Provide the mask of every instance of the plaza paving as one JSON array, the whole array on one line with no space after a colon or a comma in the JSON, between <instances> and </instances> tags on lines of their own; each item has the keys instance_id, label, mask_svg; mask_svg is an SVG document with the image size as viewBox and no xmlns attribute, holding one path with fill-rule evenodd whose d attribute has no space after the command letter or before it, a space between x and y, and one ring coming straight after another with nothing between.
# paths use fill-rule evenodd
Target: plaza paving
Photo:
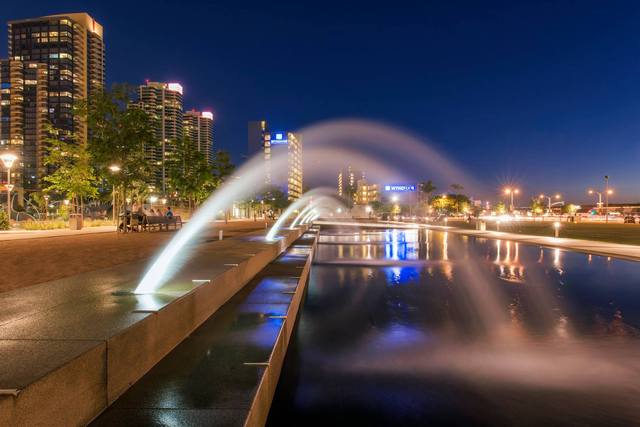
<instances>
[{"instance_id":1,"label":"plaza paving","mask_svg":"<svg viewBox=\"0 0 640 427\"><path fill-rule=\"evenodd\" d=\"M8 232L0 232L0 293L19 288L95 270L135 261L142 262L152 256L174 236L175 232L115 233L112 227L96 227L102 231L89 228L78 231L64 230ZM218 230L223 229L225 238L252 231L265 229L264 222L244 221L232 221L227 224L221 221L216 223L202 236L202 240L215 240L218 236Z\"/></svg>"},{"instance_id":2,"label":"plaza paving","mask_svg":"<svg viewBox=\"0 0 640 427\"><path fill-rule=\"evenodd\" d=\"M204 235L187 261L157 295L114 295L114 291L132 291L149 264L147 259L120 257L112 266L79 273L72 268L81 264L82 259L101 254L103 258L114 258L118 247L107 253L101 246L85 248L83 253L77 251L85 239L98 236L79 236L58 246L60 251L54 259L69 270L63 278L1 293L0 309L0 425L34 425L51 419L51 425L69 425L87 422L117 398L131 385L237 292L297 236L298 232L285 232L288 236L276 243L267 243L262 239L264 229L246 234L241 224L234 224L237 236L221 241L211 237L211 232ZM6 242L1 244L29 243L30 250L46 253L61 237ZM155 247L146 252L149 256L174 233L155 233ZM33 256L23 266L28 268L44 262ZM146 234L123 236L137 244ZM34 254L25 248L23 256ZM135 253L135 248L130 248L128 253ZM193 282L201 279L209 282Z\"/></svg>"}]
</instances>

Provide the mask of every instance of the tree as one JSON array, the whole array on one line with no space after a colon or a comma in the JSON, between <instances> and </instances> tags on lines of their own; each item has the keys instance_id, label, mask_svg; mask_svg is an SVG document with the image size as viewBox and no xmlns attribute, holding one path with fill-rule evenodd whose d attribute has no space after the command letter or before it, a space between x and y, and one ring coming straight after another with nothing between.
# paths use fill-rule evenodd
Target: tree
<instances>
[{"instance_id":1,"label":"tree","mask_svg":"<svg viewBox=\"0 0 640 427\"><path fill-rule=\"evenodd\" d=\"M286 194L279 188L275 186L272 186L265 191L263 195L263 199L266 203L270 205L272 209L276 210L282 210L286 208L290 203L288 199Z\"/></svg>"},{"instance_id":2,"label":"tree","mask_svg":"<svg viewBox=\"0 0 640 427\"><path fill-rule=\"evenodd\" d=\"M451 184L450 186L454 191L459 193L459 192L463 190L464 188L461 184L453 183L455 184Z\"/></svg>"},{"instance_id":3,"label":"tree","mask_svg":"<svg viewBox=\"0 0 640 427\"><path fill-rule=\"evenodd\" d=\"M147 185L151 180L155 165L146 153L153 150L158 144L155 139L148 114L140 109L130 107L132 89L125 85L114 85L111 91L100 92L85 100L79 102L76 108L78 116L87 120L89 137L88 142L88 150L91 156L92 163L100 177L110 185L110 189L119 189L122 201L133 194L133 190ZM117 173L110 169L114 166L118 167Z\"/></svg>"},{"instance_id":4,"label":"tree","mask_svg":"<svg viewBox=\"0 0 640 427\"><path fill-rule=\"evenodd\" d=\"M533 213L537 215L542 214L544 211L544 207L540 199L536 198L532 198L530 208L532 212Z\"/></svg>"},{"instance_id":5,"label":"tree","mask_svg":"<svg viewBox=\"0 0 640 427\"><path fill-rule=\"evenodd\" d=\"M212 182L214 178L212 174L208 163L204 154L194 148L191 141L187 136L174 141L174 149L172 158L168 161L169 179L169 187L178 194L180 198L188 201L188 206L190 212L196 201L202 199L203 194L203 189L207 187L207 184Z\"/></svg>"},{"instance_id":6,"label":"tree","mask_svg":"<svg viewBox=\"0 0 640 427\"><path fill-rule=\"evenodd\" d=\"M96 183L97 178L91 165L91 158L85 144L78 143L73 136L62 137L62 132L49 125L45 128L49 136L45 139L46 151L44 158L44 164L53 170L44 179L47 184L45 191L59 193L71 201L72 211L76 213L81 213L84 199L88 197L95 197L97 193Z\"/></svg>"},{"instance_id":7,"label":"tree","mask_svg":"<svg viewBox=\"0 0 640 427\"><path fill-rule=\"evenodd\" d=\"M504 203L504 202L501 201L497 203L495 207L495 211L496 213L501 215L506 213L506 207Z\"/></svg>"},{"instance_id":8,"label":"tree","mask_svg":"<svg viewBox=\"0 0 640 427\"><path fill-rule=\"evenodd\" d=\"M235 169L235 165L231 161L230 155L227 151L223 150L218 150L215 155L213 163L212 172L214 178L216 182L216 187L222 184L228 177L232 175Z\"/></svg>"}]
</instances>

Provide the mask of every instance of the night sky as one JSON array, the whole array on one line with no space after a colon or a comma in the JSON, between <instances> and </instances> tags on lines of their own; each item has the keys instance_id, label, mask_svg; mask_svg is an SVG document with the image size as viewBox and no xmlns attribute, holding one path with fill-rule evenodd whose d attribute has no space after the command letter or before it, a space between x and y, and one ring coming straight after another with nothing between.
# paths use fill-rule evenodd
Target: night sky
<instances>
[{"instance_id":1,"label":"night sky","mask_svg":"<svg viewBox=\"0 0 640 427\"><path fill-rule=\"evenodd\" d=\"M484 183L495 194L506 182L518 183L525 194L560 191L584 203L588 186L601 185L602 175L609 174L619 200L640 201L639 174L640 132L640 1L432 2L307 2L295 1L275 2L115 1L95 2L30 0L5 2L0 9L1 21L66 12L86 11L105 27L108 82L179 81L185 87L185 108L212 109L217 117L215 140L217 146L231 151L238 162L246 151L246 121L265 117L279 129L296 129L320 120L350 117L376 120L404 128L431 141L438 149ZM0 55L6 57L6 41L1 44ZM421 178L431 178L426 170Z\"/></svg>"}]
</instances>

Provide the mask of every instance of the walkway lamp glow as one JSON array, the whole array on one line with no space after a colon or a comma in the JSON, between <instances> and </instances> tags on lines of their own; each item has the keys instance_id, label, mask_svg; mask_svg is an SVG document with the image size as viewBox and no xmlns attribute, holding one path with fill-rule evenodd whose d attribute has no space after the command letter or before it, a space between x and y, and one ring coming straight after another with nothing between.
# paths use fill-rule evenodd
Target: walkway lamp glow
<instances>
[{"instance_id":1,"label":"walkway lamp glow","mask_svg":"<svg viewBox=\"0 0 640 427\"><path fill-rule=\"evenodd\" d=\"M7 170L7 183L6 187L7 191L7 203L8 219L10 222L11 216L11 193L13 186L11 183L11 170L13 163L17 160L17 156L15 154L8 152L4 152L0 157L4 165Z\"/></svg>"},{"instance_id":2,"label":"walkway lamp glow","mask_svg":"<svg viewBox=\"0 0 640 427\"><path fill-rule=\"evenodd\" d=\"M561 223L557 221L553 223L555 238L558 238L559 236L559 232L561 225Z\"/></svg>"},{"instance_id":3,"label":"walkway lamp glow","mask_svg":"<svg viewBox=\"0 0 640 427\"><path fill-rule=\"evenodd\" d=\"M496 229L499 233L500 229L500 225L501 221L499 220L497 220L496 223Z\"/></svg>"},{"instance_id":4,"label":"walkway lamp glow","mask_svg":"<svg viewBox=\"0 0 640 427\"><path fill-rule=\"evenodd\" d=\"M112 189L112 220L115 226L116 222L116 197L115 184L114 182ZM107 168L111 171L112 174L116 174L120 172L121 171L121 167L117 165L112 165Z\"/></svg>"},{"instance_id":5,"label":"walkway lamp glow","mask_svg":"<svg viewBox=\"0 0 640 427\"><path fill-rule=\"evenodd\" d=\"M506 196L507 195L510 196L510 211L513 211L514 209L514 195L520 194L519 193L519 189L517 188L505 188L504 192Z\"/></svg>"},{"instance_id":6,"label":"walkway lamp glow","mask_svg":"<svg viewBox=\"0 0 640 427\"><path fill-rule=\"evenodd\" d=\"M546 198L548 201L548 212L551 213L552 211L552 205L556 203L563 203L561 202L556 202L552 203L552 197L544 194L540 194L539 198L542 199ZM561 195L559 194L555 194L553 197L554 199L559 200L561 197Z\"/></svg>"}]
</instances>

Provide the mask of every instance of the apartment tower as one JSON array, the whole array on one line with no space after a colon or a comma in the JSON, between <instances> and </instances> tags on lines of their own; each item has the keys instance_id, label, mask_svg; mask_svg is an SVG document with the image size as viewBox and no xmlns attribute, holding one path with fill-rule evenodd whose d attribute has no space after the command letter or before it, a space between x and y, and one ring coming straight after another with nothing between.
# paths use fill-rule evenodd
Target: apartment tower
<instances>
[{"instance_id":1,"label":"apartment tower","mask_svg":"<svg viewBox=\"0 0 640 427\"><path fill-rule=\"evenodd\" d=\"M102 26L86 13L71 13L10 21L8 25L8 59L1 62L1 104L0 148L13 150L19 156L18 165L15 169L17 190L39 191L45 169L42 163L45 149L43 123L48 122L61 131L61 135L74 138L78 143L87 143L87 127L84 121L73 115L73 104L104 88L105 70L105 52Z\"/></svg>"}]
</instances>

